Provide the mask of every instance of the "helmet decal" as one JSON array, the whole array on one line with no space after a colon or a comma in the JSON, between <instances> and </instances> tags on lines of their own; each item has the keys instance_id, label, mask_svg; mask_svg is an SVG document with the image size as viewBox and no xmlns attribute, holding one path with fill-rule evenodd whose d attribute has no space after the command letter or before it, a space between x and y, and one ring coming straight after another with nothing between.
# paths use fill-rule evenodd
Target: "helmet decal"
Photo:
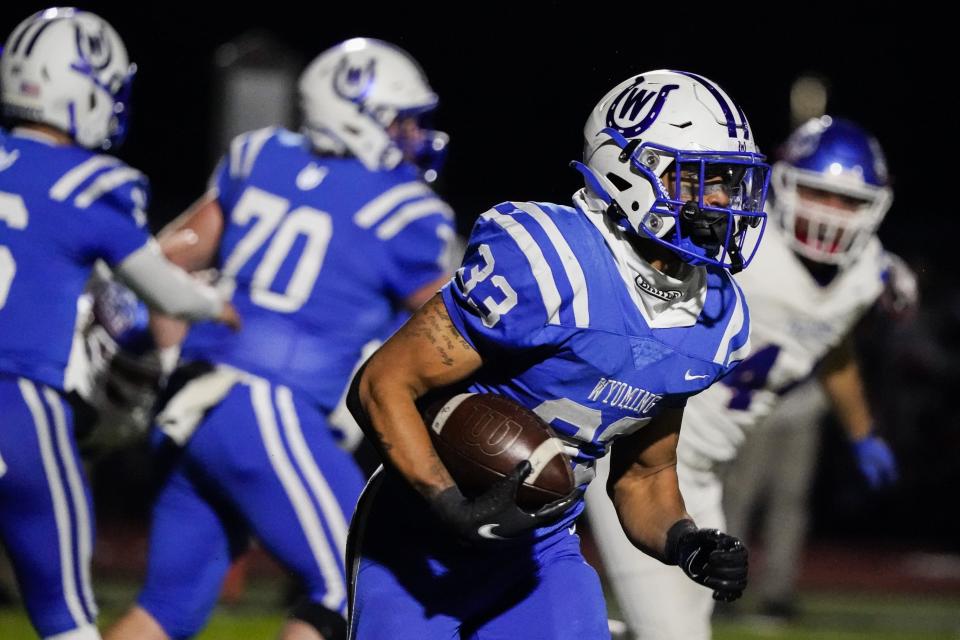
<instances>
[{"instance_id":1,"label":"helmet decal","mask_svg":"<svg viewBox=\"0 0 960 640\"><path fill-rule=\"evenodd\" d=\"M625 88L612 102L606 116L607 127L618 130L626 137L635 137L647 130L657 119L671 91L678 89L680 85L672 84L665 85L656 93L638 87L646 80L643 76L638 76L633 84ZM640 114L652 99L652 105L641 119Z\"/></svg>"},{"instance_id":2,"label":"helmet decal","mask_svg":"<svg viewBox=\"0 0 960 640\"><path fill-rule=\"evenodd\" d=\"M96 71L100 71L109 66L112 60L112 49L109 38L105 35L105 29L102 22L98 31L90 31L79 24L75 25L77 48L81 59L85 61Z\"/></svg>"},{"instance_id":3,"label":"helmet decal","mask_svg":"<svg viewBox=\"0 0 960 640\"><path fill-rule=\"evenodd\" d=\"M372 38L353 38L328 49L315 58L302 73L298 85L304 120L303 129L316 149L326 153L351 155L357 158L370 170L391 170L403 162L413 164L427 181L435 178L446 147L447 135L428 128L427 114L437 107L438 100L418 63L406 52L394 45Z\"/></svg>"},{"instance_id":4,"label":"helmet decal","mask_svg":"<svg viewBox=\"0 0 960 640\"><path fill-rule=\"evenodd\" d=\"M368 61L365 67L352 65L345 55L338 65L333 77L333 87L336 94L344 99L358 104L362 104L372 88L375 76L376 59L372 58Z\"/></svg>"}]
</instances>

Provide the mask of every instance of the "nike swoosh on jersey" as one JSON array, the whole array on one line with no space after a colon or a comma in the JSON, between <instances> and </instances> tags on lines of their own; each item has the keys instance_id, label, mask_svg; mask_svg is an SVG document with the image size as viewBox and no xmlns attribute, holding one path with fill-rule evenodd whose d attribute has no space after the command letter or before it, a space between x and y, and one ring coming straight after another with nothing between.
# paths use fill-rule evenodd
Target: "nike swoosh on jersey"
<instances>
[{"instance_id":1,"label":"nike swoosh on jersey","mask_svg":"<svg viewBox=\"0 0 960 640\"><path fill-rule=\"evenodd\" d=\"M492 532L492 529L498 525L495 524L486 524L479 527L477 531L478 535L484 538L494 540L504 540L505 538L496 534Z\"/></svg>"},{"instance_id":2,"label":"nike swoosh on jersey","mask_svg":"<svg viewBox=\"0 0 960 640\"><path fill-rule=\"evenodd\" d=\"M691 374L690 370L687 370L684 375L684 380L689 381L700 379L706 379L710 374L695 375Z\"/></svg>"}]
</instances>

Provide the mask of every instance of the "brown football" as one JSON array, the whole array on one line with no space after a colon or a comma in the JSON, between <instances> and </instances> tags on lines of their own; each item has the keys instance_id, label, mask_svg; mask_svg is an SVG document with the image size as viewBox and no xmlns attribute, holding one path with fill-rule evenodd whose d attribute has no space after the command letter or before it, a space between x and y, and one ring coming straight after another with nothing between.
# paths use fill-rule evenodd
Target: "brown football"
<instances>
[{"instance_id":1,"label":"brown football","mask_svg":"<svg viewBox=\"0 0 960 640\"><path fill-rule=\"evenodd\" d=\"M493 394L464 393L433 403L424 414L435 448L460 489L468 496L480 494L496 480L508 474L523 460L530 460L533 469L517 493L517 504L526 510L533 510L569 494L574 488L574 479L570 462L553 430L532 411L505 397Z\"/></svg>"}]
</instances>

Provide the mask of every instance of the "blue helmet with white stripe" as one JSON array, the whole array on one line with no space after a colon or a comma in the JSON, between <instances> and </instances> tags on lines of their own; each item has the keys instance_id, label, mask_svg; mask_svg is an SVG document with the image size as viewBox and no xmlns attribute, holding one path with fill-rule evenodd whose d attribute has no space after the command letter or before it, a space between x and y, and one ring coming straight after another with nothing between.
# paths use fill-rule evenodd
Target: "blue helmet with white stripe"
<instances>
[{"instance_id":1,"label":"blue helmet with white stripe","mask_svg":"<svg viewBox=\"0 0 960 640\"><path fill-rule=\"evenodd\" d=\"M824 115L808 121L793 133L784 146L783 157L773 167L774 209L795 251L814 261L842 266L855 258L873 235L892 204L892 196L885 157L877 139L853 122Z\"/></svg>"},{"instance_id":2,"label":"blue helmet with white stripe","mask_svg":"<svg viewBox=\"0 0 960 640\"><path fill-rule=\"evenodd\" d=\"M607 210L624 229L665 246L691 264L714 264L736 272L748 265L759 243L767 219L763 210L769 178L769 167L757 148L752 130L741 108L713 82L690 72L658 70L631 77L608 92L593 110L584 128L585 144L583 163L573 163L584 176L587 190L606 204Z\"/></svg>"},{"instance_id":3,"label":"blue helmet with white stripe","mask_svg":"<svg viewBox=\"0 0 960 640\"><path fill-rule=\"evenodd\" d=\"M136 67L129 62L124 44L110 24L95 14L70 8L50 8L35 14L18 25L7 39L0 62L0 100L7 118L50 125L66 133L80 145L89 148L108 148L121 142L126 132L129 106L129 90Z\"/></svg>"}]
</instances>

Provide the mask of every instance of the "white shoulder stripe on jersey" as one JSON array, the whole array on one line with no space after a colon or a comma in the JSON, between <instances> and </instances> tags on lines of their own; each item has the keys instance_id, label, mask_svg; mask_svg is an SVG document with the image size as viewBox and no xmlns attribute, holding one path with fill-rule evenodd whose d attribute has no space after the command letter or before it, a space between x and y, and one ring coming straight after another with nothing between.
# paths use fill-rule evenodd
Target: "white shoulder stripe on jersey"
<instances>
[{"instance_id":1,"label":"white shoulder stripe on jersey","mask_svg":"<svg viewBox=\"0 0 960 640\"><path fill-rule=\"evenodd\" d=\"M101 175L88 187L81 192L74 200L75 206L81 209L86 209L101 196L126 183L141 180L143 175L137 170L123 166L111 170Z\"/></svg>"},{"instance_id":2,"label":"white shoulder stripe on jersey","mask_svg":"<svg viewBox=\"0 0 960 640\"><path fill-rule=\"evenodd\" d=\"M39 394L33 383L24 378L19 378L18 383L22 395L32 416L38 439L44 473L46 477L54 510L54 518L56 523L62 587L67 608L74 622L78 627L88 623L79 599L78 590L74 579L72 534L67 498L54 453L50 425L45 413Z\"/></svg>"},{"instance_id":3,"label":"white shoulder stripe on jersey","mask_svg":"<svg viewBox=\"0 0 960 640\"><path fill-rule=\"evenodd\" d=\"M278 385L275 392L276 402L285 436L295 459L314 497L319 505L325 521L332 534L337 553L342 557L345 552L347 542L348 524L345 514L309 449L304 437L298 416L294 404L291 390L285 386Z\"/></svg>"},{"instance_id":4,"label":"white shoulder stripe on jersey","mask_svg":"<svg viewBox=\"0 0 960 640\"><path fill-rule=\"evenodd\" d=\"M480 217L494 222L506 231L517 245L529 263L532 274L538 286L547 315L549 324L559 324L559 310L561 301L552 270L541 249L534 239L523 226L509 215L503 215L492 208Z\"/></svg>"},{"instance_id":5,"label":"white shoulder stripe on jersey","mask_svg":"<svg viewBox=\"0 0 960 640\"><path fill-rule=\"evenodd\" d=\"M731 354L728 354L729 347L732 340L740 331L743 326L744 318L743 302L740 290L729 274L724 271L722 276L729 279L730 285L733 289L735 296L735 307L723 335L713 359L713 362L721 365L725 365L729 362Z\"/></svg>"},{"instance_id":6,"label":"white shoulder stripe on jersey","mask_svg":"<svg viewBox=\"0 0 960 640\"><path fill-rule=\"evenodd\" d=\"M74 167L60 178L51 188L49 192L51 199L58 201L64 201L85 181L95 173L105 168L118 166L122 163L118 159L103 155L97 155L85 161Z\"/></svg>"},{"instance_id":7,"label":"white shoulder stripe on jersey","mask_svg":"<svg viewBox=\"0 0 960 640\"><path fill-rule=\"evenodd\" d=\"M268 127L236 136L230 143L229 158L229 172L232 178L241 178L248 176L257 157L264 144L275 131L276 127Z\"/></svg>"},{"instance_id":8,"label":"white shoulder stripe on jersey","mask_svg":"<svg viewBox=\"0 0 960 640\"><path fill-rule=\"evenodd\" d=\"M282 442L271 396L271 385L265 379L248 376L244 383L249 385L251 400L262 442L271 465L289 500L319 570L324 580L326 591L321 601L322 606L338 612L346 599L346 586L335 553L329 543L318 514L285 449Z\"/></svg>"},{"instance_id":9,"label":"white shoulder stripe on jersey","mask_svg":"<svg viewBox=\"0 0 960 640\"><path fill-rule=\"evenodd\" d=\"M740 362L750 355L751 349L751 342L749 334L743 345L731 353L728 358L726 363L727 367L731 365L735 362Z\"/></svg>"},{"instance_id":10,"label":"white shoulder stripe on jersey","mask_svg":"<svg viewBox=\"0 0 960 640\"><path fill-rule=\"evenodd\" d=\"M91 616L96 616L97 610L93 595L90 569L92 558L91 521L85 491L66 425L65 413L60 395L48 387L44 387L43 396L51 410L54 422L57 444L65 472L76 519L76 528L78 557L76 562L79 567L80 587L85 605Z\"/></svg>"},{"instance_id":11,"label":"white shoulder stripe on jersey","mask_svg":"<svg viewBox=\"0 0 960 640\"><path fill-rule=\"evenodd\" d=\"M563 267L574 295L573 306L575 325L580 328L585 328L589 326L589 302L586 281L582 268L570 247L552 219L539 207L531 203L511 203L515 206L530 215L542 228L553 245L562 262Z\"/></svg>"},{"instance_id":12,"label":"white shoulder stripe on jersey","mask_svg":"<svg viewBox=\"0 0 960 640\"><path fill-rule=\"evenodd\" d=\"M2 456L2 452L0 452L0 478L2 478L5 474L8 468Z\"/></svg>"},{"instance_id":13,"label":"white shoulder stripe on jersey","mask_svg":"<svg viewBox=\"0 0 960 640\"><path fill-rule=\"evenodd\" d=\"M369 202L356 212L353 218L354 223L364 229L370 228L378 222L403 201L421 196L433 195L432 190L424 183L415 181L397 185L384 192Z\"/></svg>"},{"instance_id":14,"label":"white shoulder stripe on jersey","mask_svg":"<svg viewBox=\"0 0 960 640\"><path fill-rule=\"evenodd\" d=\"M230 176L235 178L240 176L241 158L245 142L246 142L246 136L237 136L230 142L229 159L229 172Z\"/></svg>"},{"instance_id":15,"label":"white shoulder stripe on jersey","mask_svg":"<svg viewBox=\"0 0 960 640\"><path fill-rule=\"evenodd\" d=\"M399 208L378 227L376 233L377 237L382 240L387 240L391 239L401 232L409 224L418 219L439 213L447 220L452 220L454 216L453 210L444 202L438 198L425 198L405 205Z\"/></svg>"},{"instance_id":16,"label":"white shoulder stripe on jersey","mask_svg":"<svg viewBox=\"0 0 960 640\"><path fill-rule=\"evenodd\" d=\"M275 127L269 127L252 132L247 136L248 142L240 167L240 177L248 177L252 171L253 166L260 152L267 141L275 132Z\"/></svg>"},{"instance_id":17,"label":"white shoulder stripe on jersey","mask_svg":"<svg viewBox=\"0 0 960 640\"><path fill-rule=\"evenodd\" d=\"M472 393L463 393L454 396L442 406L434 418L431 424L431 428L436 434L440 434L449 418L456 409L467 399L476 394Z\"/></svg>"}]
</instances>

